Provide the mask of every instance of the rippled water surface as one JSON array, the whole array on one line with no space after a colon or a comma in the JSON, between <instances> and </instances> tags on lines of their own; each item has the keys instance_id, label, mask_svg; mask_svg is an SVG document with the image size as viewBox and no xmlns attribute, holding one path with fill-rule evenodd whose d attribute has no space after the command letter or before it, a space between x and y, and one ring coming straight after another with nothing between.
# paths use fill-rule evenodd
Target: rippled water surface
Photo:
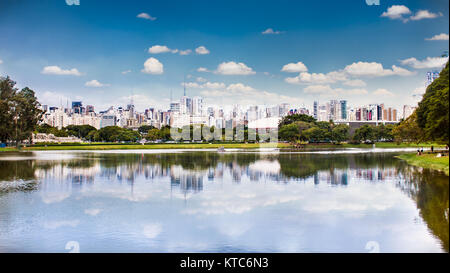
<instances>
[{"instance_id":1,"label":"rippled water surface","mask_svg":"<svg viewBox=\"0 0 450 273\"><path fill-rule=\"evenodd\" d=\"M275 150L254 152L177 151L151 152L128 151L113 152L66 152L0 153L0 252L68 252L74 245L82 252L367 252L371 251L392 252L449 252L449 198L448 177L441 173L409 166L394 157L399 151L366 153L352 151L335 153L280 153Z\"/></svg>"}]
</instances>

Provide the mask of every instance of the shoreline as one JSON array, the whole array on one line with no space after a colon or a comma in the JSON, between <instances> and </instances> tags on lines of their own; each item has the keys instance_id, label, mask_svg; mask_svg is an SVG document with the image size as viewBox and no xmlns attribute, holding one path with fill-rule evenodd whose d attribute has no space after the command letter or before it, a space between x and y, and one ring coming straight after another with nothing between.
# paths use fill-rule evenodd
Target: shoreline
<instances>
[{"instance_id":1,"label":"shoreline","mask_svg":"<svg viewBox=\"0 0 450 273\"><path fill-rule=\"evenodd\" d=\"M98 143L92 144L84 143L86 144L49 144L46 146L38 145L40 146L22 147L20 150L14 147L0 148L0 152L35 151L73 150L136 150L159 149L190 149L194 150L199 149L217 149L221 147L228 149L251 149L270 148L291 149L295 151L302 151L328 149L334 150L339 149L352 148L369 149L374 148L372 144L317 144L306 144L301 148L296 148L289 143L264 143L260 144L254 143L190 143L168 144L164 143L160 144L149 144L145 145L139 144ZM376 143L374 147L383 149L396 148L415 148L422 147L426 149L432 146L439 148L444 146L430 143L416 144L407 143L399 144L388 142L384 143Z\"/></svg>"},{"instance_id":2,"label":"shoreline","mask_svg":"<svg viewBox=\"0 0 450 273\"><path fill-rule=\"evenodd\" d=\"M446 156L438 158L435 154L424 154L420 156L418 156L414 153L415 154L403 154L395 157L402 160L403 160L409 164L414 166L419 167L430 169L443 172L444 173L448 176L449 176L449 156Z\"/></svg>"}]
</instances>

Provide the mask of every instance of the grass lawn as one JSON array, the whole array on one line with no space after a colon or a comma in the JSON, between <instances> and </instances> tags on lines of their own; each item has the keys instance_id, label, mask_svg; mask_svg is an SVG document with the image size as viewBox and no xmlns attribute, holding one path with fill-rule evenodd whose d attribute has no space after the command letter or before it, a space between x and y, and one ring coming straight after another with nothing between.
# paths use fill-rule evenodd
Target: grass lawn
<instances>
[{"instance_id":1,"label":"grass lawn","mask_svg":"<svg viewBox=\"0 0 450 273\"><path fill-rule=\"evenodd\" d=\"M216 149L222 146L225 148L252 149L263 148L270 148L275 146L270 143L261 144L247 143L215 143L211 144L205 143L195 143L191 144L187 143L173 144L150 144L146 145L136 144L101 143L96 143L88 144L90 143L75 144L50 144L45 147L45 145L40 145L22 148L23 151L44 150L94 150L135 149L209 149ZM350 144L344 143L342 144L306 144L304 147L308 149L325 149L348 148L373 148L372 144ZM391 143L376 143L376 148L390 148L429 147L432 145L437 148L442 146L430 143L418 144L410 144L408 143L398 144L390 142ZM288 143L278 143L277 148L292 148L292 146ZM0 148L0 152L5 151L18 151L14 148Z\"/></svg>"},{"instance_id":2,"label":"grass lawn","mask_svg":"<svg viewBox=\"0 0 450 273\"><path fill-rule=\"evenodd\" d=\"M424 154L420 156L419 156L415 154L404 154L397 157L404 160L407 162L412 165L421 167L426 168L443 171L446 175L449 175L449 157L447 156L438 158L435 154Z\"/></svg>"}]
</instances>

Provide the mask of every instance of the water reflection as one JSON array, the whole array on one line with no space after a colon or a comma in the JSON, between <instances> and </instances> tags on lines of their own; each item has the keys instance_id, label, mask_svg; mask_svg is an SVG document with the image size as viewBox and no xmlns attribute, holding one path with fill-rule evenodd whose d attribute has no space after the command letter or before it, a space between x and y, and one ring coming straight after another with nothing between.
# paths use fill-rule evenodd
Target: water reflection
<instances>
[{"instance_id":1,"label":"water reflection","mask_svg":"<svg viewBox=\"0 0 450 273\"><path fill-rule=\"evenodd\" d=\"M380 241L383 250L388 252L429 251L449 250L449 206L448 177L440 173L412 167L394 158L392 154L277 154L196 152L153 154L116 154L88 153L65 157L37 153L3 153L0 157L0 251L65 251L56 245L76 234L83 240L87 251L203 251L348 252L365 252L364 243L375 238ZM42 228L54 231L48 235L49 242L44 246L40 241ZM151 240L142 246L141 236ZM177 230L175 226L184 226L183 231Z\"/></svg>"}]
</instances>

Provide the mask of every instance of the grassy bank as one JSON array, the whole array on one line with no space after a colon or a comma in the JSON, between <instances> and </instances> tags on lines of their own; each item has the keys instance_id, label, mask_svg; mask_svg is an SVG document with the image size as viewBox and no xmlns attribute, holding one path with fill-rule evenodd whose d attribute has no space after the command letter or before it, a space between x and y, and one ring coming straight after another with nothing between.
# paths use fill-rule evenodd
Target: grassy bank
<instances>
[{"instance_id":1,"label":"grassy bank","mask_svg":"<svg viewBox=\"0 0 450 273\"><path fill-rule=\"evenodd\" d=\"M420 167L433 169L436 170L442 171L447 175L449 175L449 157L447 156L438 158L435 154L424 154L420 156L419 156L415 154L404 154L397 157L404 160L409 164Z\"/></svg>"},{"instance_id":2,"label":"grassy bank","mask_svg":"<svg viewBox=\"0 0 450 273\"><path fill-rule=\"evenodd\" d=\"M90 144L88 143L76 144L70 143L72 144L59 144L39 145L28 147L23 147L22 150L25 151L52 150L113 150L118 149L122 150L131 149L209 149L216 149L222 146L225 148L250 149L265 148L274 147L274 145L269 143L265 144L243 143L214 143L210 144L206 143L195 143L191 144L187 143L173 144L146 144L148 145L132 144L104 143L96 143ZM306 144L303 148L310 149L328 149L351 148L373 148L372 144L349 144L345 143L343 144ZM398 148L421 147L427 148L433 145L437 148L442 146L431 144L413 144L405 143L401 144L391 143L376 143L376 148ZM277 148L292 148L292 146L288 143L278 143ZM18 151L14 148L0 148L0 151Z\"/></svg>"}]
</instances>

